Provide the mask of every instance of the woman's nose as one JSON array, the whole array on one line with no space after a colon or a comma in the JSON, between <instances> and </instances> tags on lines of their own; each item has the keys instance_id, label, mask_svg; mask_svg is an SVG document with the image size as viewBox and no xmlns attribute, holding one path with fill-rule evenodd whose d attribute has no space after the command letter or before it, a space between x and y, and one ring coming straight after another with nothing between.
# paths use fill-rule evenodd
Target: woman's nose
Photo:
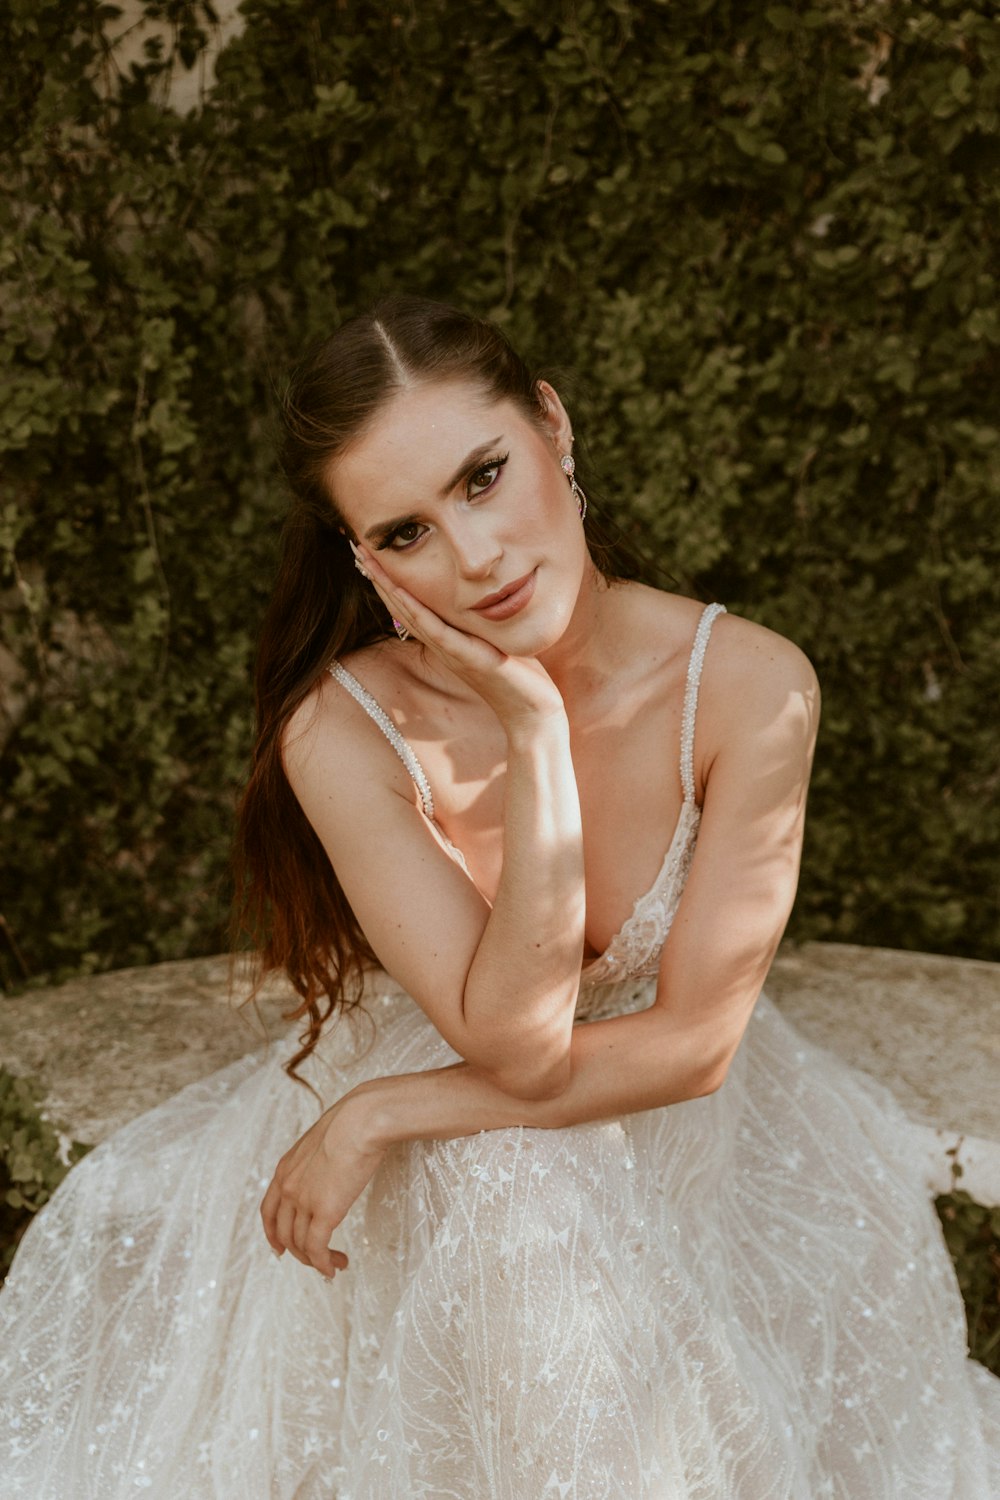
<instances>
[{"instance_id":1,"label":"woman's nose","mask_svg":"<svg viewBox=\"0 0 1000 1500\"><path fill-rule=\"evenodd\" d=\"M452 530L452 543L458 569L462 576L470 578L483 578L489 575L503 556L503 545L483 516L470 516Z\"/></svg>"}]
</instances>

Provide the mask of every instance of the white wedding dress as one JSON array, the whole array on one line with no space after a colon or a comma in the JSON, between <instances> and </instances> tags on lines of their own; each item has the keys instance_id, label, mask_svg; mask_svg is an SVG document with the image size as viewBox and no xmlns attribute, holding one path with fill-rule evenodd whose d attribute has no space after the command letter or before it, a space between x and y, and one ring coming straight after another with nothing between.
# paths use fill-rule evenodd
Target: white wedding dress
<instances>
[{"instance_id":1,"label":"white wedding dress","mask_svg":"<svg viewBox=\"0 0 1000 1500\"><path fill-rule=\"evenodd\" d=\"M995 1500L1000 1494L1000 1382L967 1358L964 1311L923 1176L923 1152L887 1091L803 1040L763 995L723 1089L705 1099L561 1130L509 1129L394 1147L335 1238L352 1265L329 1284L291 1259L273 1259L260 1230L257 1206L278 1157L316 1117L316 1102L280 1069L291 1047L242 1060L126 1126L78 1165L27 1233L0 1303L0 1498L66 1500L562 1500ZM691 658L682 751L684 806L660 874L606 953L583 973L580 1020L638 1010L652 1002L658 957L680 897L698 833L691 754L700 665L717 606L703 613ZM439 1066L456 1058L416 1005L384 972L371 975L368 1001L377 1031L345 1021L330 1030L307 1073L328 1102L365 1077ZM416 774L414 755L382 713L380 722Z\"/></svg>"}]
</instances>

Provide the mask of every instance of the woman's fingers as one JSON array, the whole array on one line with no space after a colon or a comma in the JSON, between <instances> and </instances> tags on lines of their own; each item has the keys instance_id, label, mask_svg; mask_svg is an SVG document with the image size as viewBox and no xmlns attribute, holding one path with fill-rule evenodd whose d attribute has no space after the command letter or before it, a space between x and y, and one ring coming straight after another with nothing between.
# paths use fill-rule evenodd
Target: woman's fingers
<instances>
[{"instance_id":1,"label":"woman's fingers","mask_svg":"<svg viewBox=\"0 0 1000 1500\"><path fill-rule=\"evenodd\" d=\"M289 1248L292 1255L302 1264L311 1268L312 1263L305 1249L312 1217L310 1213L300 1208L295 1211L292 1232L292 1238Z\"/></svg>"},{"instance_id":2,"label":"woman's fingers","mask_svg":"<svg viewBox=\"0 0 1000 1500\"><path fill-rule=\"evenodd\" d=\"M378 560L370 553L351 544L356 557L363 567L381 600L392 617L398 620L423 643L434 647L452 664L460 670L480 672L492 670L506 659L503 652L479 636L452 626L399 585L392 582Z\"/></svg>"},{"instance_id":3,"label":"woman's fingers","mask_svg":"<svg viewBox=\"0 0 1000 1500\"><path fill-rule=\"evenodd\" d=\"M392 582L379 562L372 554L355 549L352 543L352 548L383 603L392 615L411 628L415 627L417 614L422 608L416 600L404 590ZM424 608L423 613L430 620L438 619Z\"/></svg>"},{"instance_id":4,"label":"woman's fingers","mask_svg":"<svg viewBox=\"0 0 1000 1500\"><path fill-rule=\"evenodd\" d=\"M312 1218L301 1245L304 1254L311 1265L324 1276L332 1277L336 1271L346 1269L349 1260L343 1252L331 1249L329 1242L334 1227L326 1217L318 1215Z\"/></svg>"},{"instance_id":5,"label":"woman's fingers","mask_svg":"<svg viewBox=\"0 0 1000 1500\"><path fill-rule=\"evenodd\" d=\"M336 1225L327 1215L313 1214L297 1205L293 1198L284 1193L276 1176L270 1184L260 1206L265 1235L271 1248L280 1256L287 1249L296 1259L327 1277L347 1268L349 1261L345 1253L331 1248L329 1242Z\"/></svg>"},{"instance_id":6,"label":"woman's fingers","mask_svg":"<svg viewBox=\"0 0 1000 1500\"><path fill-rule=\"evenodd\" d=\"M479 693L505 724L511 717L522 721L526 714L547 716L564 711L561 695L539 662L512 657L476 632L451 625L390 579L378 559L366 549L351 544L355 557L390 614L424 645L433 649L445 664Z\"/></svg>"},{"instance_id":7,"label":"woman's fingers","mask_svg":"<svg viewBox=\"0 0 1000 1500\"><path fill-rule=\"evenodd\" d=\"M269 1245L280 1255L287 1250L297 1260L328 1278L348 1266L348 1256L330 1246L331 1237L372 1177L382 1159L385 1150L372 1150L358 1136L352 1117L346 1119L339 1103L328 1109L280 1160L260 1206L262 1219Z\"/></svg>"},{"instance_id":8,"label":"woman's fingers","mask_svg":"<svg viewBox=\"0 0 1000 1500\"><path fill-rule=\"evenodd\" d=\"M304 1259L296 1244L295 1230L297 1215L296 1206L294 1202L284 1195L278 1211L277 1222L277 1236L281 1244L299 1261Z\"/></svg>"},{"instance_id":9,"label":"woman's fingers","mask_svg":"<svg viewBox=\"0 0 1000 1500\"><path fill-rule=\"evenodd\" d=\"M277 1230L277 1214L281 1199L281 1191L276 1177L273 1177L260 1206L260 1210L265 1236L272 1250L280 1256L286 1247L279 1238Z\"/></svg>"}]
</instances>

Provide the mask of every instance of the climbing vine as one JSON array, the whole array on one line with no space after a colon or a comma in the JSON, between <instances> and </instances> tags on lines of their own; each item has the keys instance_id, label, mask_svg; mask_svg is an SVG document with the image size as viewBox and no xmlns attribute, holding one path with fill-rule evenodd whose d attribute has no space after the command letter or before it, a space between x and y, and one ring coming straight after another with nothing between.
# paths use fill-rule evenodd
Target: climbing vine
<instances>
[{"instance_id":1,"label":"climbing vine","mask_svg":"<svg viewBox=\"0 0 1000 1500\"><path fill-rule=\"evenodd\" d=\"M1000 321L995 295L1000 186L1000 32L987 2L830 0L822 6L614 0L487 0L481 5L249 0L196 109L171 106L170 79L199 75L217 28L211 5L182 0L146 5L157 32L126 64L117 8L84 0L11 0L0 18L6 81L0 106L0 420L1 822L0 969L6 986L216 950L224 944L229 828L250 739L250 665L284 501L272 454L273 387L304 342L383 292L406 288L494 315L567 393L588 462L592 502L612 510L684 589L717 599L799 641L819 670L825 705L795 934L996 957L1000 805L991 706L1000 701L997 376Z\"/></svg>"}]
</instances>

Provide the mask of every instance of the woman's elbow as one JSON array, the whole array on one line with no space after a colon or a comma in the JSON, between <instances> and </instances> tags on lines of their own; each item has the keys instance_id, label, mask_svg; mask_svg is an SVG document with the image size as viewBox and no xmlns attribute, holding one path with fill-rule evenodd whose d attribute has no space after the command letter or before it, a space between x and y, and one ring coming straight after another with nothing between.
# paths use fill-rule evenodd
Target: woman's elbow
<instances>
[{"instance_id":1,"label":"woman's elbow","mask_svg":"<svg viewBox=\"0 0 1000 1500\"><path fill-rule=\"evenodd\" d=\"M494 1080L499 1088L511 1097L526 1102L543 1102L556 1100L569 1088L572 1075L570 1052L568 1048L548 1058L539 1056L528 1059L521 1059L502 1068L491 1070Z\"/></svg>"},{"instance_id":2,"label":"woman's elbow","mask_svg":"<svg viewBox=\"0 0 1000 1500\"><path fill-rule=\"evenodd\" d=\"M570 1083L571 1073L568 1061L565 1066L540 1069L518 1070L510 1076L499 1081L499 1086L512 1097L528 1103L552 1102L564 1094Z\"/></svg>"},{"instance_id":3,"label":"woman's elbow","mask_svg":"<svg viewBox=\"0 0 1000 1500\"><path fill-rule=\"evenodd\" d=\"M738 1044L716 1054L699 1067L692 1081L692 1090L691 1097L706 1097L719 1091L725 1082L732 1062L738 1049Z\"/></svg>"},{"instance_id":4,"label":"woman's elbow","mask_svg":"<svg viewBox=\"0 0 1000 1500\"><path fill-rule=\"evenodd\" d=\"M512 1035L507 1028L501 1035L488 1038L480 1036L463 1054L468 1061L488 1075L494 1084L511 1098L526 1102L543 1102L557 1099L569 1088L572 1078L572 1024L549 1024L526 1028L518 1035Z\"/></svg>"},{"instance_id":5,"label":"woman's elbow","mask_svg":"<svg viewBox=\"0 0 1000 1500\"><path fill-rule=\"evenodd\" d=\"M699 1073L693 1081L689 1095L691 1099L707 1097L719 1091L725 1081L728 1071L728 1066Z\"/></svg>"}]
</instances>

